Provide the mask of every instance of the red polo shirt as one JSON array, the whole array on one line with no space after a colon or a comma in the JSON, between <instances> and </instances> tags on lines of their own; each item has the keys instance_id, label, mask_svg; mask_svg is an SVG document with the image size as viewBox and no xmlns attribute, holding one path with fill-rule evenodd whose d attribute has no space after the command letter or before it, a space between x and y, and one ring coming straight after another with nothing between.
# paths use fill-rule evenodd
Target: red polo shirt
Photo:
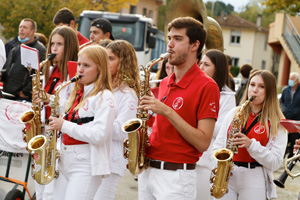
<instances>
[{"instance_id":1,"label":"red polo shirt","mask_svg":"<svg viewBox=\"0 0 300 200\"><path fill-rule=\"evenodd\" d=\"M219 108L219 101L220 95L218 87L214 80L209 77L203 72L200 69L196 63L192 67L182 78L178 83L175 83L175 73L163 79L160 85L158 99L176 111L187 123L196 128L199 120L206 118L212 118L217 119ZM160 115L157 115L153 126L153 130L150 136L150 143L151 145L147 150L146 156L152 159L178 163L196 163L201 155L200 152L186 141L169 121L168 119Z\"/></svg>"},{"instance_id":2,"label":"red polo shirt","mask_svg":"<svg viewBox=\"0 0 300 200\"><path fill-rule=\"evenodd\" d=\"M79 42L79 46L88 42L90 41L82 35L81 34L78 30L77 32L78 42Z\"/></svg>"},{"instance_id":3,"label":"red polo shirt","mask_svg":"<svg viewBox=\"0 0 300 200\"><path fill-rule=\"evenodd\" d=\"M266 145L268 142L269 138L267 134L266 127L267 126L261 125L257 122L251 129L247 134L247 137L250 139L255 138L256 141L259 141L262 146L266 146ZM256 162L256 160L252 158L247 150L247 148L238 148L238 153L234 155L233 160L233 161L244 162ZM251 114L250 112L249 117L246 126L246 130L254 120L256 118L257 114ZM229 128L228 132L228 134L230 130ZM270 124L269 122L269 126L270 128Z\"/></svg>"}]
</instances>

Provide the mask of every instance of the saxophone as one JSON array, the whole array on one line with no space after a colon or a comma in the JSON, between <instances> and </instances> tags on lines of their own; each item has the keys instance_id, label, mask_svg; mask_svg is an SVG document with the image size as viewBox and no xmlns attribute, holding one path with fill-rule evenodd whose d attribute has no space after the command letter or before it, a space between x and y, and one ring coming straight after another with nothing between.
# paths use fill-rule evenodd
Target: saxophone
<instances>
[{"instance_id":1,"label":"saxophone","mask_svg":"<svg viewBox=\"0 0 300 200\"><path fill-rule=\"evenodd\" d=\"M38 184L45 185L49 183L58 176L58 171L56 171L56 160L59 156L59 153L56 147L57 135L57 130L47 130L45 135L38 135L32 138L28 143L27 147L32 157L32 176ZM73 82L79 80L80 76L75 76L69 81L59 86L54 95L51 95L49 105L51 108L51 116L55 117L59 117L59 94L62 89Z\"/></svg>"},{"instance_id":2,"label":"saxophone","mask_svg":"<svg viewBox=\"0 0 300 200\"><path fill-rule=\"evenodd\" d=\"M147 127L148 115L148 111L144 110L145 109L140 109L137 114L137 118L131 119L125 122L122 126L122 131L128 134L128 139L125 139L123 147L124 156L128 161L127 167L131 173L131 174L136 175L140 174L147 166L145 159L145 145L148 140ZM169 52L161 55L158 59L150 61L146 66L147 67L142 66L144 73L144 79L141 83L140 99L145 95L150 95L151 92L149 83L150 79L150 71L152 67L160 61L168 58L170 56Z\"/></svg>"},{"instance_id":3,"label":"saxophone","mask_svg":"<svg viewBox=\"0 0 300 200\"><path fill-rule=\"evenodd\" d=\"M42 133L41 112L40 107L40 103L37 103L32 100L32 104L31 109L24 112L20 115L19 120L20 122L25 124L25 126L22 131L23 133L23 140L28 143L31 138ZM40 63L40 67L32 77L32 93L38 92L39 96L42 101L46 101L45 100L47 97L45 93L41 88L40 77L40 70L47 62L53 59L56 55L57 54L49 54L47 59Z\"/></svg>"},{"instance_id":4,"label":"saxophone","mask_svg":"<svg viewBox=\"0 0 300 200\"><path fill-rule=\"evenodd\" d=\"M250 97L246 102L244 102L239 110L235 115L231 123L231 128L227 139L226 148L222 148L218 149L213 152L213 157L218 163L218 167L212 170L212 175L213 175L210 181L213 184L211 188L211 195L218 199L224 196L227 192L228 183L232 168L233 161L233 157L238 151L238 146L233 144L234 134L239 133L243 124L242 114L247 105L254 100L254 96Z\"/></svg>"}]
</instances>

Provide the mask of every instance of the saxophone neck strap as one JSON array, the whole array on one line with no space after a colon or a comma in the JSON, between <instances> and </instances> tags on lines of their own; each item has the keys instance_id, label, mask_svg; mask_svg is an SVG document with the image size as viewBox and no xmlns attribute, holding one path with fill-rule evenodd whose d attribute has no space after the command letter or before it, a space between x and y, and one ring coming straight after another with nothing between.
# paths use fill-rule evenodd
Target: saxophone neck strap
<instances>
[{"instance_id":1,"label":"saxophone neck strap","mask_svg":"<svg viewBox=\"0 0 300 200\"><path fill-rule=\"evenodd\" d=\"M252 128L257 124L259 119L260 119L261 111L260 111L250 125L246 130L247 123L246 123L241 132L246 135L247 135Z\"/></svg>"}]
</instances>

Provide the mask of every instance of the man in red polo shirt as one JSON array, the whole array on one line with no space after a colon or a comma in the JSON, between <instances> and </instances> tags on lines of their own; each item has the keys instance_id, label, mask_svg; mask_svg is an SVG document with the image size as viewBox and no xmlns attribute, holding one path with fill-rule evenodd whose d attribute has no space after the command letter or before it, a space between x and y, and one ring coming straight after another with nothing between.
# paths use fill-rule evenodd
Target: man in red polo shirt
<instances>
[{"instance_id":1,"label":"man in red polo shirt","mask_svg":"<svg viewBox=\"0 0 300 200\"><path fill-rule=\"evenodd\" d=\"M76 32L79 43L79 47L80 46L88 42L89 42L89 40L80 34L80 32L76 30L75 23L75 18L73 13L70 9L66 8L62 8L56 13L53 19L53 24L54 22L55 26L59 26L66 25L70 27Z\"/></svg>"},{"instance_id":2,"label":"man in red polo shirt","mask_svg":"<svg viewBox=\"0 0 300 200\"><path fill-rule=\"evenodd\" d=\"M213 80L203 73L197 65L197 55L200 54L205 42L206 34L202 23L190 17L181 17L173 20L168 26L169 35L168 52L171 53L169 60L170 64L174 65L174 73L161 81L158 98L147 96L141 98L139 109L151 110L157 114L149 141L150 145L147 149L146 156L149 160L149 166L139 177L139 200L148 199L196 199L196 183L197 175L195 169L195 164L198 160L201 153L207 149L210 143L218 113L220 96L217 84Z\"/></svg>"}]
</instances>

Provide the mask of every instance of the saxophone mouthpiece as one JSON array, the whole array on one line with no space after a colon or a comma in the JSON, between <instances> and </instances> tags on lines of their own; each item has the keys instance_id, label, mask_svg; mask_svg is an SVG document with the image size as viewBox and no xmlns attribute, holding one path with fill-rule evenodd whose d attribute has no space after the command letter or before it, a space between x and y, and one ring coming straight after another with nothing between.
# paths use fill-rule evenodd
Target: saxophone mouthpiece
<instances>
[{"instance_id":1,"label":"saxophone mouthpiece","mask_svg":"<svg viewBox=\"0 0 300 200\"><path fill-rule=\"evenodd\" d=\"M55 58L56 54L48 54L48 60L53 60Z\"/></svg>"},{"instance_id":2,"label":"saxophone mouthpiece","mask_svg":"<svg viewBox=\"0 0 300 200\"><path fill-rule=\"evenodd\" d=\"M163 55L162 53L160 57L163 59L166 59L170 57L171 54L169 53L164 53Z\"/></svg>"},{"instance_id":3,"label":"saxophone mouthpiece","mask_svg":"<svg viewBox=\"0 0 300 200\"><path fill-rule=\"evenodd\" d=\"M75 76L69 81L74 82L75 82L79 80L82 76L81 75L77 75Z\"/></svg>"},{"instance_id":4,"label":"saxophone mouthpiece","mask_svg":"<svg viewBox=\"0 0 300 200\"><path fill-rule=\"evenodd\" d=\"M256 97L257 96L255 96L251 96L249 100L250 100L251 103Z\"/></svg>"}]
</instances>

